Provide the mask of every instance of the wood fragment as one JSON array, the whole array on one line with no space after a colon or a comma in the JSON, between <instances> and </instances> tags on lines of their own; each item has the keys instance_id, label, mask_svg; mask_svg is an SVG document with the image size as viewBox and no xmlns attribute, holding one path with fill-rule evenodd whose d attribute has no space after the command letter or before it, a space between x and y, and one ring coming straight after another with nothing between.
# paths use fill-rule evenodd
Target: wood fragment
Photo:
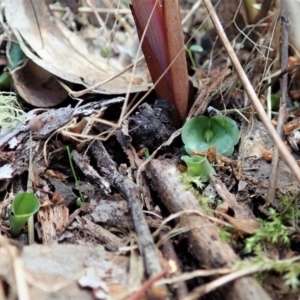
<instances>
[{"instance_id":1,"label":"wood fragment","mask_svg":"<svg viewBox=\"0 0 300 300\"><path fill-rule=\"evenodd\" d=\"M182 226L190 228L188 235L189 243L191 251L202 265L206 268L216 268L231 267L240 260L229 245L221 240L219 236L219 230L214 224L204 217L205 213L194 196L191 191L185 189L179 177L179 172L176 168L173 163L166 159L162 161L152 160L147 166L148 176L151 180L156 190L159 194L165 206L171 213L175 213L186 210L198 210L202 215L194 215L188 214L180 218L180 222ZM229 285L223 286L220 290L225 299L236 300L271 299L262 288L253 278L248 276L236 280Z\"/></svg>"},{"instance_id":2,"label":"wood fragment","mask_svg":"<svg viewBox=\"0 0 300 300\"><path fill-rule=\"evenodd\" d=\"M111 159L102 142L98 140L91 145L91 151L93 156L97 162L97 168L100 173L107 178L111 185L121 192L125 197L128 202L128 208L132 217L138 239L139 247L144 260L145 268L148 276L153 276L163 271L156 253L156 249L148 226L145 220L141 205L140 192L138 186L127 177L120 174L117 170L114 161Z\"/></svg>"},{"instance_id":3,"label":"wood fragment","mask_svg":"<svg viewBox=\"0 0 300 300\"><path fill-rule=\"evenodd\" d=\"M111 251L117 251L120 247L125 246L123 240L117 236L113 234L108 230L99 225L96 224L90 221L87 217L81 217L83 218L76 217L77 221L82 220L80 223L83 229L87 231L89 235L93 236L94 237L101 242L101 245L104 245L106 249L110 250Z\"/></svg>"},{"instance_id":4,"label":"wood fragment","mask_svg":"<svg viewBox=\"0 0 300 300\"><path fill-rule=\"evenodd\" d=\"M42 240L44 245L50 245L58 242L57 231L61 231L62 229L68 221L69 217L69 210L65 205L61 204L62 205L50 206L46 206L39 210L37 216L42 228Z\"/></svg>"},{"instance_id":5,"label":"wood fragment","mask_svg":"<svg viewBox=\"0 0 300 300\"><path fill-rule=\"evenodd\" d=\"M225 78L229 76L232 72L230 69L226 69L220 70L221 69L216 69L211 75L211 76L207 82L199 89L196 100L195 101L188 114L187 119L188 120L193 117L200 115L201 115L205 112L208 105L211 101L213 92L214 92L221 87L220 86L225 79Z\"/></svg>"},{"instance_id":6,"label":"wood fragment","mask_svg":"<svg viewBox=\"0 0 300 300\"><path fill-rule=\"evenodd\" d=\"M163 242L161 249L163 255L169 264L172 263L176 269L174 273L172 273L172 276L180 276L182 273L181 266L174 248L172 243L170 239L168 239ZM173 285L177 298L178 299L182 299L188 295L188 291L186 283L184 281L180 281ZM159 235L160 239L164 239L165 233L162 231Z\"/></svg>"},{"instance_id":7,"label":"wood fragment","mask_svg":"<svg viewBox=\"0 0 300 300\"><path fill-rule=\"evenodd\" d=\"M98 174L94 168L90 165L89 161L75 150L73 150L71 154L74 161L86 177L88 179L97 184L102 188L102 192L106 195L110 195L111 191L110 186L106 179L105 179Z\"/></svg>"},{"instance_id":8,"label":"wood fragment","mask_svg":"<svg viewBox=\"0 0 300 300\"><path fill-rule=\"evenodd\" d=\"M145 281L142 286L142 287L128 298L126 299L129 300L138 300L142 298L145 293L146 295L147 290L149 290L154 283L166 275L166 271L163 271ZM164 299L166 295L161 295L164 297L160 299ZM156 296L155 298L157 299Z\"/></svg>"}]
</instances>

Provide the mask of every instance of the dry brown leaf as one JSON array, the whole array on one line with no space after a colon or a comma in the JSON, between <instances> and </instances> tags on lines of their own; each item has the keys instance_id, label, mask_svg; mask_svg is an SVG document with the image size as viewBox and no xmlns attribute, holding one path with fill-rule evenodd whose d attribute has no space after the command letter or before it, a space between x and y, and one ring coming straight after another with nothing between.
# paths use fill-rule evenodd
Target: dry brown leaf
<instances>
[{"instance_id":1,"label":"dry brown leaf","mask_svg":"<svg viewBox=\"0 0 300 300\"><path fill-rule=\"evenodd\" d=\"M67 98L68 94L66 90L61 86L53 75L44 69L40 67L31 60L27 60L23 65L13 70L10 74L12 78L15 88L19 95L28 103L34 106L46 108L55 106L57 105Z\"/></svg>"},{"instance_id":2,"label":"dry brown leaf","mask_svg":"<svg viewBox=\"0 0 300 300\"><path fill-rule=\"evenodd\" d=\"M51 14L46 5L43 1L35 0L12 0L6 2L5 14L8 23L17 38L24 53L38 65L54 75L70 82L81 84L88 86L107 80L110 76L118 74L123 69L120 62L116 59L112 59L107 60L99 55L99 57L89 52L87 43L75 33L70 31L61 21ZM124 73L113 80L100 86L95 92L107 94L118 94L127 92L128 86L128 73ZM146 91L149 87L149 83L147 82L145 66L137 69L135 76L141 79L135 81L132 85L131 92Z\"/></svg>"},{"instance_id":3,"label":"dry brown leaf","mask_svg":"<svg viewBox=\"0 0 300 300\"><path fill-rule=\"evenodd\" d=\"M220 215L238 230L248 234L254 234L256 230L260 227L259 223L253 219L237 219L228 215L227 214L220 211L215 211L216 213Z\"/></svg>"}]
</instances>

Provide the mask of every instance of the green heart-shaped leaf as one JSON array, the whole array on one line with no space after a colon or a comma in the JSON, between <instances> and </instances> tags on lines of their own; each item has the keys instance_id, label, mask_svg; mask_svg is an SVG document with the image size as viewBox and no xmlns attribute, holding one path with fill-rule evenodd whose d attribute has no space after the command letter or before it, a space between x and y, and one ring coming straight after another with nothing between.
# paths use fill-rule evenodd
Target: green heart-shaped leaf
<instances>
[{"instance_id":1,"label":"green heart-shaped leaf","mask_svg":"<svg viewBox=\"0 0 300 300\"><path fill-rule=\"evenodd\" d=\"M218 153L224 156L230 156L234 150L234 146L238 143L240 134L239 135L239 130L235 122L231 119L227 117L223 116L217 116L210 118L203 116L198 116L187 121L184 125L182 129L182 139L186 150L189 154L193 151L207 151L210 147L215 146Z\"/></svg>"}]
</instances>

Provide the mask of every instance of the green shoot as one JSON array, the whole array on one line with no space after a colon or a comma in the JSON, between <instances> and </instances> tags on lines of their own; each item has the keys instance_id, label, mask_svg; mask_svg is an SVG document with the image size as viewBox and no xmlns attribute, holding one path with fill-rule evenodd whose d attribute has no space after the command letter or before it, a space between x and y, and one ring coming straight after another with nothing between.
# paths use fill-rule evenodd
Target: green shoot
<instances>
[{"instance_id":1,"label":"green shoot","mask_svg":"<svg viewBox=\"0 0 300 300\"><path fill-rule=\"evenodd\" d=\"M144 155L147 160L150 156L150 154L148 148L145 148L144 151Z\"/></svg>"},{"instance_id":2,"label":"green shoot","mask_svg":"<svg viewBox=\"0 0 300 300\"><path fill-rule=\"evenodd\" d=\"M24 54L19 44L18 43L12 42L9 52L8 62L6 67L11 71L12 70L16 68L22 61L25 55ZM0 89L6 89L10 87L11 85L11 79L9 75L4 71L0 76Z\"/></svg>"},{"instance_id":3,"label":"green shoot","mask_svg":"<svg viewBox=\"0 0 300 300\"><path fill-rule=\"evenodd\" d=\"M18 235L24 225L27 221L29 217L30 217L38 211L40 207L40 202L32 192L24 192L20 193L13 199L12 204L11 227L10 232L11 230L11 235L14 236Z\"/></svg>"},{"instance_id":4,"label":"green shoot","mask_svg":"<svg viewBox=\"0 0 300 300\"><path fill-rule=\"evenodd\" d=\"M182 156L181 158L186 164L188 168L188 171L192 177L193 174L196 177L198 177L201 183L198 187L201 188L203 182L205 182L209 181L209 178L210 174L215 175L216 175L216 173L214 169L208 161L206 157L196 156L198 155L192 155L191 157L189 156Z\"/></svg>"},{"instance_id":5,"label":"green shoot","mask_svg":"<svg viewBox=\"0 0 300 300\"><path fill-rule=\"evenodd\" d=\"M193 56L192 52L202 52L203 50L203 48L199 45L192 45L192 46L188 48L189 47L185 46L185 49L189 57L193 67L196 68L196 66Z\"/></svg>"},{"instance_id":6,"label":"green shoot","mask_svg":"<svg viewBox=\"0 0 300 300\"><path fill-rule=\"evenodd\" d=\"M110 55L110 51L109 47L103 47L100 52L101 56L106 58Z\"/></svg>"},{"instance_id":7,"label":"green shoot","mask_svg":"<svg viewBox=\"0 0 300 300\"><path fill-rule=\"evenodd\" d=\"M76 188L78 189L80 197L76 200L76 204L77 206L81 206L83 204L84 200L78 180L75 170L74 166L73 165L72 158L69 146L66 147L68 156L69 162L71 169L75 182Z\"/></svg>"}]
</instances>

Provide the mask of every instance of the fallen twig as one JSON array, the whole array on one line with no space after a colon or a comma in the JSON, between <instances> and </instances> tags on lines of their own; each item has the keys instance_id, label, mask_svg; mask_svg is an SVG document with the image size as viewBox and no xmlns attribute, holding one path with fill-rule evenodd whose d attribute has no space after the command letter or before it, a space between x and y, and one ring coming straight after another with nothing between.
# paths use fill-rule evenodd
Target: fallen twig
<instances>
[{"instance_id":1,"label":"fallen twig","mask_svg":"<svg viewBox=\"0 0 300 300\"><path fill-rule=\"evenodd\" d=\"M95 141L91 146L91 151L97 162L97 167L101 174L106 177L110 184L121 192L125 197L128 202L128 208L132 217L138 239L139 247L144 260L146 271L149 276L153 276L162 271L162 269L156 254L156 249L148 226L142 210L140 196L140 191L137 185L128 178L122 175L117 171L116 166L103 145L101 141Z\"/></svg>"},{"instance_id":2,"label":"fallen twig","mask_svg":"<svg viewBox=\"0 0 300 300\"><path fill-rule=\"evenodd\" d=\"M182 273L179 261L172 243L170 239L166 239L163 243L161 247L161 250L164 257L169 264L173 264L175 269L173 273L172 272L172 276L180 276ZM176 293L177 299L182 299L187 296L188 292L187 286L185 282L183 281L178 281L174 286ZM162 240L165 236L165 233L161 232L159 236Z\"/></svg>"},{"instance_id":3,"label":"fallen twig","mask_svg":"<svg viewBox=\"0 0 300 300\"><path fill-rule=\"evenodd\" d=\"M196 259L207 268L218 268L222 267L229 268L233 266L239 259L230 246L222 241L219 236L219 229L205 217L201 215L206 214L191 191L185 189L179 178L179 172L176 168L173 163L165 159L164 161L152 160L147 166L148 175L161 198L165 206L171 213L182 212L186 210L196 210L202 212L199 214L190 214L180 217L181 226L190 228L187 234L191 250ZM236 300L241 299L245 300L260 299L270 299L269 297L259 284L252 277L243 277L235 281L229 286L223 286L220 290L225 299Z\"/></svg>"},{"instance_id":4,"label":"fallen twig","mask_svg":"<svg viewBox=\"0 0 300 300\"><path fill-rule=\"evenodd\" d=\"M142 297L147 291L155 282L156 281L160 279L164 276L166 275L166 271L163 271L145 281L143 284L140 289L133 294L129 297L128 296L127 300L138 300L142 298Z\"/></svg>"}]
</instances>

